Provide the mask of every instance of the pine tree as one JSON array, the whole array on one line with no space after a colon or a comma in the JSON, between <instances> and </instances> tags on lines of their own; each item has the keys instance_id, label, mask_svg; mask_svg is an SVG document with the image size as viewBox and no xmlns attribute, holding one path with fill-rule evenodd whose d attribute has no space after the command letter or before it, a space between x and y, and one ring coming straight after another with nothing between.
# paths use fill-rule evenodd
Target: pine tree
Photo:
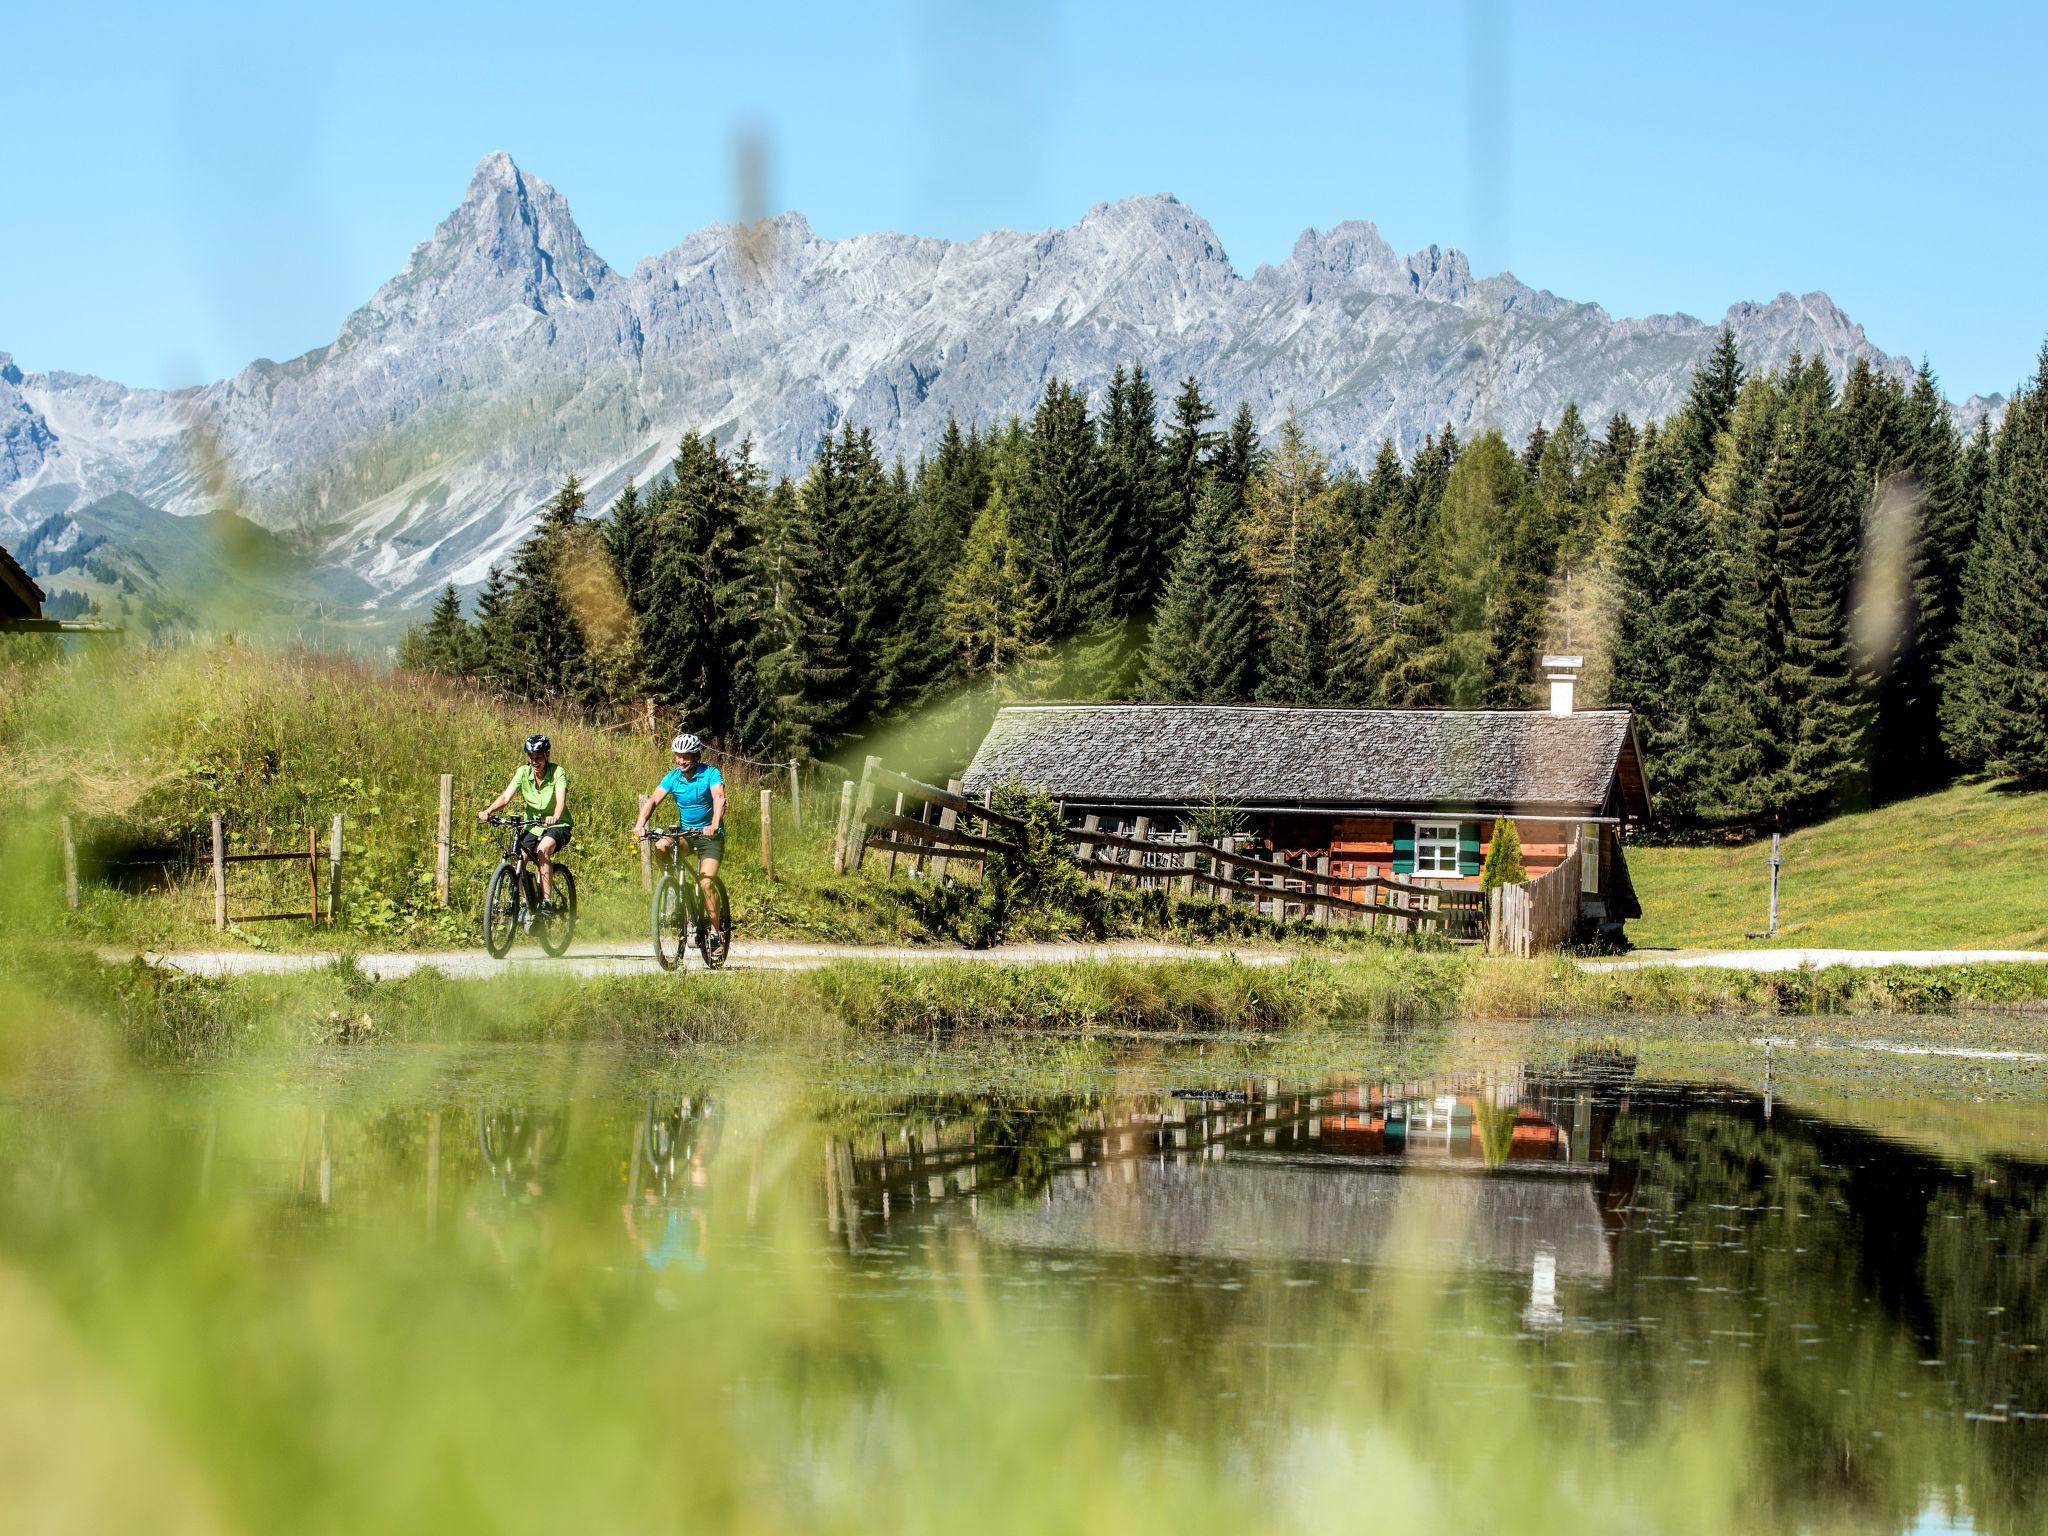
<instances>
[{"instance_id":1,"label":"pine tree","mask_svg":"<svg viewBox=\"0 0 2048 1536\"><path fill-rule=\"evenodd\" d=\"M1333 519L1336 511L1327 458L1310 444L1297 416L1290 410L1274 451L1266 457L1245 491L1247 555L1269 617L1277 611L1281 590L1293 584L1299 576L1302 543L1312 530ZM1235 484L1220 471L1216 479L1223 485Z\"/></svg>"},{"instance_id":2,"label":"pine tree","mask_svg":"<svg viewBox=\"0 0 2048 1536\"><path fill-rule=\"evenodd\" d=\"M507 615L511 601L510 583L501 567L494 563L489 567L476 604L475 635L468 675L495 688L509 688L510 669L506 661L507 639Z\"/></svg>"},{"instance_id":3,"label":"pine tree","mask_svg":"<svg viewBox=\"0 0 2048 1536\"><path fill-rule=\"evenodd\" d=\"M1173 507L1173 525L1176 530L1189 530L1195 521L1200 494L1219 437L1206 427L1216 417L1213 408L1205 401L1192 374L1185 379L1173 403L1173 419L1164 447L1168 485Z\"/></svg>"},{"instance_id":4,"label":"pine tree","mask_svg":"<svg viewBox=\"0 0 2048 1536\"><path fill-rule=\"evenodd\" d=\"M1350 585L1352 630L1362 675L1359 702L1379 707L1407 707L1435 702L1436 672L1441 662L1441 630L1431 593L1439 588L1435 538L1419 510L1391 439L1383 441L1364 489L1360 518L1367 524L1363 541L1353 552Z\"/></svg>"},{"instance_id":5,"label":"pine tree","mask_svg":"<svg viewBox=\"0 0 2048 1536\"><path fill-rule=\"evenodd\" d=\"M666 478L654 492L647 533L652 546L640 638L648 690L695 733L731 741L738 713L733 685L733 663L741 643L721 598L741 559L743 500L731 467L713 438L690 431L682 437Z\"/></svg>"},{"instance_id":6,"label":"pine tree","mask_svg":"<svg viewBox=\"0 0 2048 1536\"><path fill-rule=\"evenodd\" d=\"M1111 563L1095 430L1082 395L1056 377L1049 381L1030 427L1023 493L1012 510L1013 534L1026 557L1045 602L1048 634L1057 641L1114 618L1115 573Z\"/></svg>"},{"instance_id":7,"label":"pine tree","mask_svg":"<svg viewBox=\"0 0 2048 1536\"><path fill-rule=\"evenodd\" d=\"M1731 327L1723 325L1713 346L1695 371L1684 410L1684 425L1674 424L1669 436L1673 449L1680 454L1693 487L1701 487L1714 460L1721 434L1727 430L1745 377Z\"/></svg>"},{"instance_id":8,"label":"pine tree","mask_svg":"<svg viewBox=\"0 0 2048 1536\"><path fill-rule=\"evenodd\" d=\"M1302 534L1294 567L1284 579L1266 626L1267 637L1258 696L1262 702L1310 706L1348 705L1359 702L1365 682L1346 602L1346 569L1336 521L1325 516L1310 523Z\"/></svg>"},{"instance_id":9,"label":"pine tree","mask_svg":"<svg viewBox=\"0 0 2048 1536\"><path fill-rule=\"evenodd\" d=\"M1216 477L1236 490L1242 500L1248 500L1251 486L1264 470L1264 454L1249 403L1241 401L1230 426L1216 452L1213 466Z\"/></svg>"},{"instance_id":10,"label":"pine tree","mask_svg":"<svg viewBox=\"0 0 2048 1536\"><path fill-rule=\"evenodd\" d=\"M400 644L399 659L401 665L431 670L453 678L469 675L473 665L476 646L476 632L462 615L460 598L453 584L447 584L439 596L426 623L408 629Z\"/></svg>"},{"instance_id":11,"label":"pine tree","mask_svg":"<svg viewBox=\"0 0 2048 1536\"><path fill-rule=\"evenodd\" d=\"M1533 652L1528 680L1511 676L1502 663L1513 666L1529 644L1522 632L1504 627L1503 620L1525 617L1516 599L1528 577L1514 567L1517 525L1529 514L1530 493L1516 456L1498 432L1481 432L1459 455L1447 479L1438 516L1444 565L1445 640L1437 683L1438 702L1453 708L1477 708L1499 698L1511 682L1533 688Z\"/></svg>"},{"instance_id":12,"label":"pine tree","mask_svg":"<svg viewBox=\"0 0 2048 1536\"><path fill-rule=\"evenodd\" d=\"M601 527L601 535L605 549L633 611L637 614L646 611L651 556L652 552L648 535L648 516L634 481L629 478L607 513Z\"/></svg>"},{"instance_id":13,"label":"pine tree","mask_svg":"<svg viewBox=\"0 0 2048 1536\"><path fill-rule=\"evenodd\" d=\"M1010 509L1001 491L992 494L969 535L958 566L946 589L943 608L947 627L959 645L962 666L969 676L982 679L998 698L1017 693L1026 671L1046 654L1042 628L1044 606L1012 532Z\"/></svg>"},{"instance_id":14,"label":"pine tree","mask_svg":"<svg viewBox=\"0 0 2048 1536\"><path fill-rule=\"evenodd\" d=\"M1170 551L1178 537L1166 456L1156 434L1156 404L1150 381L1142 367L1126 371L1120 365L1110 381L1101 445L1103 494L1113 588L1112 609L1121 614L1142 614L1154 605L1163 586Z\"/></svg>"},{"instance_id":15,"label":"pine tree","mask_svg":"<svg viewBox=\"0 0 2048 1536\"><path fill-rule=\"evenodd\" d=\"M1992 447L1990 470L1978 537L1967 564L1961 622L1948 664L1941 716L1950 748L1959 762L2033 786L2048 785L2048 595L2048 346L2043 346L2033 384L2014 395Z\"/></svg>"},{"instance_id":16,"label":"pine tree","mask_svg":"<svg viewBox=\"0 0 2048 1536\"><path fill-rule=\"evenodd\" d=\"M1612 696L1633 709L1642 749L1657 765L1657 814L1669 826L1695 823L1711 756L1705 698L1727 585L1720 550L1712 536L1702 498L1692 487L1688 433L1676 433L1676 445L1651 429L1638 453L1633 502L1622 516L1614 563L1617 627L1613 657Z\"/></svg>"},{"instance_id":17,"label":"pine tree","mask_svg":"<svg viewBox=\"0 0 2048 1536\"><path fill-rule=\"evenodd\" d=\"M917 561L908 488L883 471L869 431L844 423L836 450L842 485L839 546L845 583L849 652L859 666L849 698L856 720L893 715L914 705L945 665L946 650L930 585Z\"/></svg>"},{"instance_id":18,"label":"pine tree","mask_svg":"<svg viewBox=\"0 0 2048 1536\"><path fill-rule=\"evenodd\" d=\"M1707 696L1713 774L1701 797L1704 811L1715 818L1753 825L1793 825L1857 797L1864 766L1869 712L1853 675L1845 627L1849 582L1856 546L1855 494L1825 368L1794 357L1782 375L1768 454L1754 489L1734 497L1737 521L1727 529L1730 553L1729 593Z\"/></svg>"},{"instance_id":19,"label":"pine tree","mask_svg":"<svg viewBox=\"0 0 2048 1536\"><path fill-rule=\"evenodd\" d=\"M563 561L574 556L580 541L589 531L579 525L586 498L573 474L540 512L535 528L516 552L510 579L510 593L502 616L500 660L506 671L503 686L527 699L563 698L586 704L599 702L600 696L582 629L562 581Z\"/></svg>"},{"instance_id":20,"label":"pine tree","mask_svg":"<svg viewBox=\"0 0 2048 1536\"><path fill-rule=\"evenodd\" d=\"M828 749L849 726L845 684L853 666L848 655L840 570L833 545L824 538L814 508L831 494L816 489L821 467L833 454L828 438L801 495L785 478L763 502L756 556L756 583L764 604L755 636L755 673L770 756L812 758Z\"/></svg>"},{"instance_id":21,"label":"pine tree","mask_svg":"<svg viewBox=\"0 0 2048 1536\"><path fill-rule=\"evenodd\" d=\"M987 454L976 427L963 434L956 418L949 418L935 454L920 469L916 482L917 542L924 560L934 569L950 569L958 557L974 521L989 494L989 470Z\"/></svg>"},{"instance_id":22,"label":"pine tree","mask_svg":"<svg viewBox=\"0 0 2048 1536\"><path fill-rule=\"evenodd\" d=\"M1204 487L1194 522L1178 549L1152 633L1145 666L1145 689L1151 697L1172 702L1241 702L1252 698L1258 675L1257 603L1245 554L1237 500L1230 488L1213 481Z\"/></svg>"}]
</instances>

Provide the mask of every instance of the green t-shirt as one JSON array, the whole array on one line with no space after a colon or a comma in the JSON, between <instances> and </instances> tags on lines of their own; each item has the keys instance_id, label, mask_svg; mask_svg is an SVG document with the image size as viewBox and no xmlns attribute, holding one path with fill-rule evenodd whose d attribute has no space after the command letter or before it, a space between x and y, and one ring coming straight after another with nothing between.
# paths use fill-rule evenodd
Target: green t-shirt
<instances>
[{"instance_id":1,"label":"green t-shirt","mask_svg":"<svg viewBox=\"0 0 2048 1536\"><path fill-rule=\"evenodd\" d=\"M570 818L567 797L567 777L565 769L559 763L550 761L542 777L537 782L530 764L521 764L514 775L513 789L528 817L549 817L553 809L557 788L563 791L563 813L556 824L569 824Z\"/></svg>"}]
</instances>

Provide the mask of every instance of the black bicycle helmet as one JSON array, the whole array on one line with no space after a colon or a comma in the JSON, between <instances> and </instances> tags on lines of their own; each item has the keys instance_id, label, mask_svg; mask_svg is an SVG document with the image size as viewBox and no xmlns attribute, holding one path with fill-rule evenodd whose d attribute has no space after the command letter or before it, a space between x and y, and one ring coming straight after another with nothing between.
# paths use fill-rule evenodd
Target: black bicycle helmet
<instances>
[{"instance_id":1,"label":"black bicycle helmet","mask_svg":"<svg viewBox=\"0 0 2048 1536\"><path fill-rule=\"evenodd\" d=\"M546 734L536 733L526 737L524 744L524 752L531 754L535 753L546 754L551 750L551 740Z\"/></svg>"}]
</instances>

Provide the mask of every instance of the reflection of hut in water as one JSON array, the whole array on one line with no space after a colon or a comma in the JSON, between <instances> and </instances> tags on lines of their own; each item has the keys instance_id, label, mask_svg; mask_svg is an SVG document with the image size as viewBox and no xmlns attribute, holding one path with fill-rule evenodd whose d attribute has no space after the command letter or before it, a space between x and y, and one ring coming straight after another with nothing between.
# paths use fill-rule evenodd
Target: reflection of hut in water
<instances>
[{"instance_id":1,"label":"reflection of hut in water","mask_svg":"<svg viewBox=\"0 0 2048 1536\"><path fill-rule=\"evenodd\" d=\"M837 1143L826 1164L832 1226L854 1247L923 1212L938 1220L966 1214L983 1238L1006 1246L1176 1258L1465 1267L1597 1279L1611 1274L1611 1246L1633 1185L1632 1172L1602 1157L1608 1115L1576 1084L1516 1076L1393 1084L1339 1080L1310 1091L1282 1092L1271 1083L1239 1093L1139 1098L1078 1115L1066 1141L1024 1175L1011 1137L976 1137L967 1123L901 1129L896 1139Z\"/></svg>"}]
</instances>

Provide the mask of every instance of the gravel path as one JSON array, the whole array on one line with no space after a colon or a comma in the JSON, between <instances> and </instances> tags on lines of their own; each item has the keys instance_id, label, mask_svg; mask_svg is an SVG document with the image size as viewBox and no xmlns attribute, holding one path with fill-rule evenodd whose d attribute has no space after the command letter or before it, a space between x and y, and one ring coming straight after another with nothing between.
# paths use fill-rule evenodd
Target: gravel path
<instances>
[{"instance_id":1,"label":"gravel path","mask_svg":"<svg viewBox=\"0 0 2048 1536\"><path fill-rule=\"evenodd\" d=\"M758 941L742 943L729 960L730 970L808 971L849 959L908 965L956 963L1025 966L1116 960L1234 960L1259 967L1285 964L1291 955L1273 948L1196 947L1144 942L1015 944L984 952L949 948ZM1661 966L1778 972L1806 967L1942 966L1982 962L2048 962L2048 950L1857 950L1804 948L1730 951L1640 951L1624 959L1579 961L1588 972L1626 971ZM550 959L532 945L520 945L504 960L492 960L482 950L362 953L356 958L363 971L379 979L401 978L429 966L453 977L482 978L514 972L557 971L580 975L634 974L658 969L646 944L575 944L564 958ZM146 961L198 975L280 974L317 969L336 957L329 952L218 951L144 952ZM120 963L135 957L133 952L107 949L101 958ZM685 960L688 970L703 969L693 950Z\"/></svg>"},{"instance_id":2,"label":"gravel path","mask_svg":"<svg viewBox=\"0 0 2048 1536\"><path fill-rule=\"evenodd\" d=\"M1070 964L1110 960L1237 960L1250 966L1284 965L1291 956L1281 950L1209 948L1138 942L1099 944L1016 944L985 952L936 947L868 946L765 941L741 942L728 961L728 970L814 970L839 961L864 960L907 965L946 963L1014 965ZM658 967L647 944L576 944L560 959L547 958L536 946L519 945L503 960L493 960L481 950L433 952L375 952L356 955L361 970L378 979L401 978L429 966L453 977L474 978L542 971L584 975L618 975L656 972ZM141 959L196 975L282 974L317 969L336 958L331 952L210 951L144 952ZM101 950L102 959L119 963L136 957L133 951ZM693 949L685 957L688 970L702 970L702 960Z\"/></svg>"}]
</instances>

